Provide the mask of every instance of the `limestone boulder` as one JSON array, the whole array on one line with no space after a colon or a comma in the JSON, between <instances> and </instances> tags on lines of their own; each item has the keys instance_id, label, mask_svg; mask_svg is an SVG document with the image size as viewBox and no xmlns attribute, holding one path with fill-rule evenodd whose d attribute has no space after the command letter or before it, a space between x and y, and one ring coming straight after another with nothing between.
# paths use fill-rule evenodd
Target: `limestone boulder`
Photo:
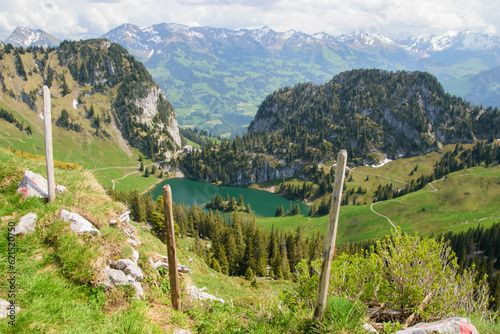
<instances>
[{"instance_id":1,"label":"limestone boulder","mask_svg":"<svg viewBox=\"0 0 500 334\"><path fill-rule=\"evenodd\" d=\"M186 289L186 291L191 300L204 300L217 301L221 303L225 303L225 301L221 298L216 298L218 297L212 295L205 292L203 291L207 289L206 287L199 289L197 288L193 285L188 285Z\"/></svg>"},{"instance_id":2,"label":"limestone boulder","mask_svg":"<svg viewBox=\"0 0 500 334\"><path fill-rule=\"evenodd\" d=\"M63 209L61 212L60 217L61 220L70 222L70 228L73 232L78 233L87 233L95 235L99 234L100 236L100 231L95 228L90 222L81 216L77 213L73 213Z\"/></svg>"},{"instance_id":3,"label":"limestone boulder","mask_svg":"<svg viewBox=\"0 0 500 334\"><path fill-rule=\"evenodd\" d=\"M22 199L27 199L25 198L31 197L48 198L48 185L47 181L44 177L39 174L27 170L24 175L19 184L16 192L23 194ZM66 191L66 187L60 185L56 185L56 193L60 193Z\"/></svg>"},{"instance_id":4,"label":"limestone boulder","mask_svg":"<svg viewBox=\"0 0 500 334\"><path fill-rule=\"evenodd\" d=\"M144 277L142 271L139 267L133 260L127 259L121 259L116 262L110 261L110 265L112 269L113 268L123 271L126 274L132 276L135 280L140 281L144 279Z\"/></svg>"},{"instance_id":5,"label":"limestone boulder","mask_svg":"<svg viewBox=\"0 0 500 334\"><path fill-rule=\"evenodd\" d=\"M33 213L29 213L29 214L23 216L18 224L15 228L13 233L11 233L15 235L22 234L28 235L34 232L36 227L37 215Z\"/></svg>"},{"instance_id":6,"label":"limestone boulder","mask_svg":"<svg viewBox=\"0 0 500 334\"><path fill-rule=\"evenodd\" d=\"M436 333L459 334L479 334L478 330L472 324L469 319L465 318L454 317L430 323L420 323L414 326L396 332L395 334L425 334Z\"/></svg>"}]
</instances>

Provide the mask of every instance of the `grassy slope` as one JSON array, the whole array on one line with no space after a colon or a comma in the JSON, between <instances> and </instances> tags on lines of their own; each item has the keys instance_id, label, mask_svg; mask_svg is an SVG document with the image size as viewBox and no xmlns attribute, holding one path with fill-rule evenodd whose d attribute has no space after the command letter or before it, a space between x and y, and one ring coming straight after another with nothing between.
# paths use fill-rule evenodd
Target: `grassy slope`
<instances>
[{"instance_id":1,"label":"grassy slope","mask_svg":"<svg viewBox=\"0 0 500 334\"><path fill-rule=\"evenodd\" d=\"M6 237L9 222L17 223L22 216L30 212L36 213L39 217L35 234L28 236L19 236L16 240L16 304L22 309L16 315L16 327L12 329L6 320L0 320L0 332L5 333L14 330L20 333L48 332L67 333L108 333L112 331L120 333L158 333L171 332L176 328L189 328L193 322L186 313L176 313L171 310L166 277L157 274L149 266L147 259L155 253L167 255L166 246L149 232L139 228L143 225L133 223L142 245L137 248L140 255L139 264L146 276L142 284L147 298L143 300L131 300L133 292L126 288L113 288L107 293L92 287L103 274L103 269L108 259L128 258L133 251L120 231L108 225L109 219L114 219L127 208L111 200L89 171L55 168L56 183L67 186L68 191L57 196L54 203L47 204L39 199L29 199L22 201L15 191L24 171L28 169L43 175L45 168L44 160L25 158L0 148L0 218L0 232ZM183 289L188 282L200 288L207 287L210 293L236 303L240 300L251 303L287 284L282 282L263 283L259 289L250 288L250 283L239 278L229 278L214 271L193 253L185 249L190 241L180 239L178 253L179 263L188 265L194 273L180 279ZM103 236L94 237L76 235L68 229L68 224L58 220L59 212L63 208L79 213L98 226ZM0 265L0 299L7 299L8 283L8 262L1 260ZM8 254L7 238L1 237L0 242L0 254ZM184 311L194 306L184 300Z\"/></svg>"},{"instance_id":2,"label":"grassy slope","mask_svg":"<svg viewBox=\"0 0 500 334\"><path fill-rule=\"evenodd\" d=\"M417 232L422 235L427 235L451 231L462 231L481 222L485 227L500 219L500 210L498 206L500 199L500 165L491 168L478 167L450 174L445 180L433 182L436 192L429 185L418 191L399 198L377 203L373 207L375 211L390 218L394 224L400 226L403 231L411 233ZM358 241L374 238L379 238L390 233L392 226L386 219L376 215L370 209L370 204L359 206L341 206L339 228L338 232L339 242L352 241ZM265 229L269 231L274 224L275 228L295 230L298 226L302 226L308 235L316 232L325 233L328 222L328 216L321 217L290 217L259 219L256 221ZM388 165L387 169L393 169Z\"/></svg>"},{"instance_id":3,"label":"grassy slope","mask_svg":"<svg viewBox=\"0 0 500 334\"><path fill-rule=\"evenodd\" d=\"M111 89L108 94L97 93L83 99L83 103L74 108L73 103L87 87L79 86L65 68L60 67L57 58L50 56L50 65L55 73L51 89L53 144L54 159L61 161L77 163L88 169L97 169L95 175L99 181L108 186L112 185L111 180L119 178L138 169L139 164L136 160L140 153L131 147L117 144L124 139L113 128L112 124L108 124L104 121L116 94L116 88ZM0 107L12 113L18 121L24 121L25 127L29 125L32 131L31 137L25 131L21 131L14 125L0 118L0 146L40 155L45 155L44 136L44 123L40 116L43 112L43 103L41 94L36 95L36 111L31 110L20 98L22 92L40 91L44 81L35 64L32 54L26 53L22 58L28 80L26 81L16 73L13 54L6 54L0 64L0 69L5 78L6 92L0 92ZM117 190L126 190L137 189L141 192L147 189L154 183L152 178L147 179L135 177L130 185L127 178L117 183ZM85 129L82 133L58 127L55 122L59 117L63 108L68 111L70 120L78 123ZM110 135L110 139L102 135L96 136L96 131L91 121L87 116L87 111L93 105L96 116L99 115L103 129ZM63 73L71 92L67 96L62 96L60 86L62 81L60 77ZM115 169L100 170L111 167ZM13 92L13 98L8 92Z\"/></svg>"}]
</instances>

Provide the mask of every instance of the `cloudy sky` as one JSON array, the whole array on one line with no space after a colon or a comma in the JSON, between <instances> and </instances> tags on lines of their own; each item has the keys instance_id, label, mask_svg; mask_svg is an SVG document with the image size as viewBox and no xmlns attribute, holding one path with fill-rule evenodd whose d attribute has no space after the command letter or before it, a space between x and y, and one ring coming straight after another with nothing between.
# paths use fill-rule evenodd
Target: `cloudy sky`
<instances>
[{"instance_id":1,"label":"cloudy sky","mask_svg":"<svg viewBox=\"0 0 500 334\"><path fill-rule=\"evenodd\" d=\"M496 0L319 0L128 0L0 0L0 40L5 40L17 26L24 26L35 29L41 29L61 39L79 39L93 37L99 37L108 31L123 23L131 23L141 26L172 22L195 26L212 26L232 29L269 27L276 31L286 31L292 29L309 33L324 32L334 35L362 30L378 33L409 33L415 35L425 33L439 34L451 30L475 29L483 31L491 35L500 35L500 3Z\"/></svg>"}]
</instances>

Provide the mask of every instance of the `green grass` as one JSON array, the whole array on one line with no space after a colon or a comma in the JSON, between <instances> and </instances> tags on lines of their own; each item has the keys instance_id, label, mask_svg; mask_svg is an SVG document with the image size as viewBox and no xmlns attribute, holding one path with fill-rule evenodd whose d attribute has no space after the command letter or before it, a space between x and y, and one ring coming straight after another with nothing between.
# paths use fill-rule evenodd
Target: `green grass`
<instances>
[{"instance_id":1,"label":"green grass","mask_svg":"<svg viewBox=\"0 0 500 334\"><path fill-rule=\"evenodd\" d=\"M97 178L107 186L111 186L111 181L114 177L119 175L120 168L138 166L137 159L139 151L127 145L124 146L124 141L111 124L106 123L104 115L108 113L117 93L117 87L109 89L106 94L97 93L87 97L81 97L82 103L73 109L73 100L78 99L81 93L86 91L89 87L82 87L71 77L65 68L60 66L56 56L50 62L51 69L55 72L53 85L51 91L53 150L54 159L59 161L76 163L87 169L117 168L114 174L109 171L98 171ZM28 135L26 131L21 131L14 125L0 118L0 147L13 149L45 156L44 122L41 118L43 101L40 94L35 94L35 110L31 110L27 104L21 102L20 92L40 91L43 84L43 79L40 73L34 70L36 65L30 52L22 56L25 69L29 73L27 81L19 78L14 68L13 54L6 55L0 65L3 74L13 78L5 83L7 92L0 92L0 107L12 113L18 122L30 127L32 134ZM62 109L67 109L71 122L79 124L83 129L82 133L56 126L56 121L61 114ZM92 105L96 115L100 115L101 121L100 133L96 134L95 124L87 117L87 111ZM63 74L71 92L63 97L59 88L61 74ZM149 188L152 184L145 179L143 184L138 179L134 185L141 192ZM131 189L125 185L123 190Z\"/></svg>"},{"instance_id":2,"label":"green grass","mask_svg":"<svg viewBox=\"0 0 500 334\"><path fill-rule=\"evenodd\" d=\"M15 287L15 302L21 309L16 315L14 328L9 324L7 319L0 320L0 332L33 333L80 333L84 332L101 333L108 333L112 330L121 333L159 333L158 327L150 323L147 318L147 305L144 301L132 302L130 298L130 290L119 288L105 295L101 290L92 287L103 273L105 260L109 255L110 249L119 256L124 240L124 236L108 226L109 217L115 217L126 208L122 204L111 201L102 188L87 171L55 169L56 183L65 185L68 189L65 193L57 195L55 201L48 204L37 197L21 201L19 195L15 193L17 186L26 168L44 175L45 161L37 159L26 159L0 148L0 201L2 205L0 209L0 231L3 236L7 235L9 221L16 224L21 216L30 212L36 213L38 217L36 232L30 236L16 236ZM75 234L69 230L69 224L58 220L59 213L62 208L78 212L100 229L103 235L95 237ZM0 261L0 298L7 299L7 279L11 270L7 261ZM0 252L7 255L7 238L3 237L0 240ZM118 308L112 306L117 300L122 305Z\"/></svg>"},{"instance_id":3,"label":"green grass","mask_svg":"<svg viewBox=\"0 0 500 334\"><path fill-rule=\"evenodd\" d=\"M436 181L433 185L439 191L434 191L429 185L418 191L399 198L377 203L373 207L375 211L388 217L396 225L401 227L402 231L410 233L417 232L421 235L428 235L452 231L456 232L463 231L476 226L480 223L486 227L500 220L500 172L500 166L486 168L480 167L468 169L450 174L445 181ZM373 213L370 209L370 204L360 206L341 206L338 230L338 243L349 242L379 238L388 235L393 227L387 220ZM328 216L316 217L288 217L257 219L257 223L265 230L270 231L273 226L282 230L295 230L300 225L308 236L318 232L326 233L328 222Z\"/></svg>"}]
</instances>

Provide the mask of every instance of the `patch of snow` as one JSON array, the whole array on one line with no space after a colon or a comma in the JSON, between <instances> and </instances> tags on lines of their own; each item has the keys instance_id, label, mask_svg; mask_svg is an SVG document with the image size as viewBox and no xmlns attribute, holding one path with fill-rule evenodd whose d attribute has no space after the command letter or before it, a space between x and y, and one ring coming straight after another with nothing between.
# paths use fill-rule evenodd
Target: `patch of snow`
<instances>
[{"instance_id":1,"label":"patch of snow","mask_svg":"<svg viewBox=\"0 0 500 334\"><path fill-rule=\"evenodd\" d=\"M262 39L265 35L269 34L272 30L269 27L265 26L265 27L251 31L251 34L254 39L262 43Z\"/></svg>"},{"instance_id":2,"label":"patch of snow","mask_svg":"<svg viewBox=\"0 0 500 334\"><path fill-rule=\"evenodd\" d=\"M159 44L161 41L162 40L160 36L156 34L154 35L152 36L154 37L149 38L147 42L151 42L157 44Z\"/></svg>"},{"instance_id":3,"label":"patch of snow","mask_svg":"<svg viewBox=\"0 0 500 334\"><path fill-rule=\"evenodd\" d=\"M77 109L78 102L77 102L75 98L73 101L73 108L76 109Z\"/></svg>"},{"instance_id":4,"label":"patch of snow","mask_svg":"<svg viewBox=\"0 0 500 334\"><path fill-rule=\"evenodd\" d=\"M292 29L282 34L282 35L285 40L293 37L296 33L296 31Z\"/></svg>"},{"instance_id":5,"label":"patch of snow","mask_svg":"<svg viewBox=\"0 0 500 334\"><path fill-rule=\"evenodd\" d=\"M442 51L447 48L451 46L455 38L458 34L458 32L456 31L449 31L439 36L433 37L430 42L431 44L431 51Z\"/></svg>"},{"instance_id":6,"label":"patch of snow","mask_svg":"<svg viewBox=\"0 0 500 334\"><path fill-rule=\"evenodd\" d=\"M204 37L203 34L200 33L195 31L190 31L186 34L189 34L187 35L193 38L200 38L200 39Z\"/></svg>"},{"instance_id":7,"label":"patch of snow","mask_svg":"<svg viewBox=\"0 0 500 334\"><path fill-rule=\"evenodd\" d=\"M392 161L394 160L388 159L387 158L383 160L380 164L376 165L371 165L372 168L379 168Z\"/></svg>"}]
</instances>

